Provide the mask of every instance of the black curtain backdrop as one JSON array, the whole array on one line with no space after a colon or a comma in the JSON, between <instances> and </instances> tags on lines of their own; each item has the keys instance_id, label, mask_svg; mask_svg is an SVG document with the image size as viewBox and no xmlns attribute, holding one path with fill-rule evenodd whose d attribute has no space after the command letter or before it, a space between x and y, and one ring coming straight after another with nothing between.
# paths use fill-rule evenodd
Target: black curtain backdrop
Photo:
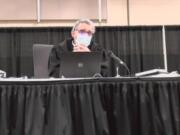
<instances>
[{"instance_id":1,"label":"black curtain backdrop","mask_svg":"<svg viewBox=\"0 0 180 135\"><path fill-rule=\"evenodd\" d=\"M155 27L156 26L152 27L112 27L98 28L97 31L95 38L97 41L99 43L109 50L111 50L118 56L127 64L130 69L131 73L133 74L137 72L148 70L156 68L164 68L163 56L162 45L162 28L157 26ZM121 67L121 74L123 75L128 73L125 73L125 68Z\"/></svg>"},{"instance_id":2,"label":"black curtain backdrop","mask_svg":"<svg viewBox=\"0 0 180 135\"><path fill-rule=\"evenodd\" d=\"M166 31L166 38L167 54L168 70L169 72L173 71L177 71L180 72L180 58L179 60L180 56L180 26L167 26L165 27Z\"/></svg>"},{"instance_id":3,"label":"black curtain backdrop","mask_svg":"<svg viewBox=\"0 0 180 135\"><path fill-rule=\"evenodd\" d=\"M164 68L162 45L162 26L135 26L133 27L97 27L97 31L95 35L94 40L105 48L111 50L125 62L126 62L132 74L138 72L155 68ZM33 77L33 68L32 51L32 47L34 43L54 44L58 44L66 38L70 36L71 27L66 27L62 28L56 27L58 28L0 28L0 69L7 72L8 77L13 76L19 77L27 75L29 77ZM120 67L120 75L126 75L127 73L124 67ZM114 75L114 70L112 70L112 74Z\"/></svg>"},{"instance_id":4,"label":"black curtain backdrop","mask_svg":"<svg viewBox=\"0 0 180 135\"><path fill-rule=\"evenodd\" d=\"M180 113L179 115L180 107L180 78L158 79L156 78L152 79L146 78L142 79L130 78L114 78L110 79L104 78L99 79L71 80L36 82L0 82L0 134L3 135L179 135L180 131Z\"/></svg>"}]
</instances>

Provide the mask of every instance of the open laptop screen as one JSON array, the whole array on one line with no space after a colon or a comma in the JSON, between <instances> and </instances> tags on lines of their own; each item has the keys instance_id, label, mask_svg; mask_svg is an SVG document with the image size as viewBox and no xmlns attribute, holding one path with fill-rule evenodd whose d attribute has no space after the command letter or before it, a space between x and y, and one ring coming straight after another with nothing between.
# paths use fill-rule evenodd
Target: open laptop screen
<instances>
[{"instance_id":1,"label":"open laptop screen","mask_svg":"<svg viewBox=\"0 0 180 135\"><path fill-rule=\"evenodd\" d=\"M70 78L79 77L93 77L95 74L100 73L102 58L102 52L65 52L60 54L60 77Z\"/></svg>"}]
</instances>

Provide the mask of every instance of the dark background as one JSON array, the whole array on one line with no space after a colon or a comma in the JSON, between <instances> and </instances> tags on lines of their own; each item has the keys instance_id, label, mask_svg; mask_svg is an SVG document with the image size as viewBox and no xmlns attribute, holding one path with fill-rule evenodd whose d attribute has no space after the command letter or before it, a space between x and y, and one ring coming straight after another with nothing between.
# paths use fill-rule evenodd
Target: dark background
<instances>
[{"instance_id":1,"label":"dark background","mask_svg":"<svg viewBox=\"0 0 180 135\"><path fill-rule=\"evenodd\" d=\"M1 81L0 90L0 135L55 135L59 134L66 135L157 135L179 135L180 131L180 119L179 115L180 99L180 78L94 78L93 80L89 79L56 81L16 81ZM124 61L126 62L132 73L134 73L155 68L164 68L162 44L162 26L135 26L133 27L98 27L94 40L107 49L111 50ZM71 28L0 28L0 69L5 70L9 76L24 76L33 77L33 70L32 47L34 43L51 44L58 44L67 37L69 37ZM165 26L167 49L168 67L169 71L179 70L180 65L178 61L179 57L180 30L180 26ZM120 71L126 72L124 69Z\"/></svg>"},{"instance_id":2,"label":"dark background","mask_svg":"<svg viewBox=\"0 0 180 135\"><path fill-rule=\"evenodd\" d=\"M164 64L162 42L162 26L136 26L126 27L114 26L112 27L97 27L96 32L94 39L97 43L101 45L105 48L111 50L125 62L128 66L132 74L139 72L156 68L164 68ZM49 28L45 28L0 28L0 69L6 71L8 77L13 76L18 77L27 75L29 77L33 77L33 66L32 51L32 47L34 43L50 44L58 44L66 38L70 36L71 27L59 27ZM179 48L180 40L179 36L180 34L180 26L165 26L166 41L167 47L168 68L169 72L176 70L180 71L180 65L178 61L180 46ZM121 72L124 72L121 74L126 74L126 70L122 68Z\"/></svg>"}]
</instances>

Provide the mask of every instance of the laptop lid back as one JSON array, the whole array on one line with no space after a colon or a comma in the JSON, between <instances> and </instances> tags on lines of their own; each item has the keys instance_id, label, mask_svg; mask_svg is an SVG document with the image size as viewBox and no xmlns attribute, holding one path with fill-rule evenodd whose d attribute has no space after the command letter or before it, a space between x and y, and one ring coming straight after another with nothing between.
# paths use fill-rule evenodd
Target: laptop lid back
<instances>
[{"instance_id":1,"label":"laptop lid back","mask_svg":"<svg viewBox=\"0 0 180 135\"><path fill-rule=\"evenodd\" d=\"M102 56L102 52L75 52L67 52L65 53L61 53L60 56L61 59L60 64L60 77L70 78L79 77L93 77L95 74L100 73L101 68Z\"/></svg>"}]
</instances>

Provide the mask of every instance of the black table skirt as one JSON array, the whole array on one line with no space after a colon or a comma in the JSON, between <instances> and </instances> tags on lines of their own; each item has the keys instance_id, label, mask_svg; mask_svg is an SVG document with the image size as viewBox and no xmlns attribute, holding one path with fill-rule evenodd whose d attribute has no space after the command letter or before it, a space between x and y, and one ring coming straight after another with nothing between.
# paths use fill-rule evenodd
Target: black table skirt
<instances>
[{"instance_id":1,"label":"black table skirt","mask_svg":"<svg viewBox=\"0 0 180 135\"><path fill-rule=\"evenodd\" d=\"M180 135L180 78L153 78L155 79L147 78L119 78L121 79L113 78L100 78L98 79L62 80L52 81L0 81L0 135Z\"/></svg>"}]
</instances>

